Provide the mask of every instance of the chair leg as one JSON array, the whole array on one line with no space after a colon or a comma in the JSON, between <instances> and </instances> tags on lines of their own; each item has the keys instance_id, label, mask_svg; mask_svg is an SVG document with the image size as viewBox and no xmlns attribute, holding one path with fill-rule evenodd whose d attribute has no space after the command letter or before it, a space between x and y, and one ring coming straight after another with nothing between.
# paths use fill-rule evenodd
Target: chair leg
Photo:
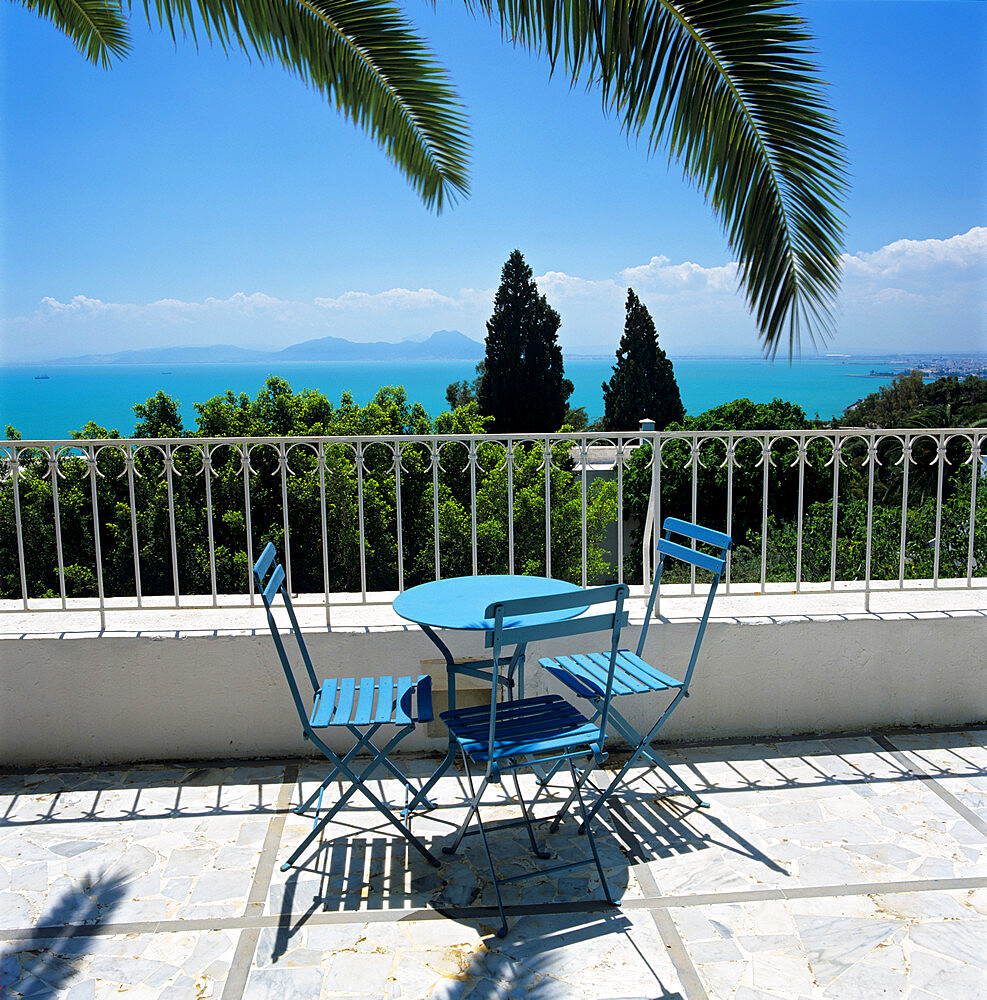
<instances>
[{"instance_id":1,"label":"chair leg","mask_svg":"<svg viewBox=\"0 0 987 1000\"><path fill-rule=\"evenodd\" d=\"M338 765L334 765L317 789L302 803L293 811L299 815L303 815L318 798L320 806L317 806L317 815L321 808L321 798L324 791L335 779L340 770ZM375 726L373 730L365 736L357 731L358 741L342 758L342 763L347 764L361 750L365 742L380 726Z\"/></svg>"},{"instance_id":2,"label":"chair leg","mask_svg":"<svg viewBox=\"0 0 987 1000\"><path fill-rule=\"evenodd\" d=\"M601 863L595 842L595 838L590 825L581 791L581 782L578 777L573 763L570 758L569 765L574 785L574 789L582 818L581 829L585 828L587 837L591 850L594 862L598 872L607 902L614 906L615 903L608 882Z\"/></svg>"},{"instance_id":3,"label":"chair leg","mask_svg":"<svg viewBox=\"0 0 987 1000\"><path fill-rule=\"evenodd\" d=\"M496 935L502 938L506 936L508 928L498 879L494 866L487 836L479 806L482 795L490 781L486 775L477 794L468 762L464 752L467 779L470 787L471 797L471 806L466 818L459 830L452 846L443 848L443 852L451 854L457 850L465 833L471 817L475 813L494 888L498 908L501 919L501 926Z\"/></svg>"},{"instance_id":4,"label":"chair leg","mask_svg":"<svg viewBox=\"0 0 987 1000\"><path fill-rule=\"evenodd\" d=\"M450 740L446 756L432 775L417 793L410 803L406 808L409 813L414 811L420 803L426 803L429 808L434 807L426 796L442 775L446 773L454 761L456 751L455 744Z\"/></svg>"},{"instance_id":5,"label":"chair leg","mask_svg":"<svg viewBox=\"0 0 987 1000\"><path fill-rule=\"evenodd\" d=\"M350 785L321 820L317 819L313 829L296 848L281 868L282 872L288 870L352 796L360 790L385 818L398 829L408 842L435 867L439 867L439 862L419 838L415 837L408 826L398 818L388 804L378 797L367 785L367 780L379 759L375 756L358 776L346 762L346 758L340 758L320 739L313 734L309 736L333 765L333 774L342 773L350 781ZM414 728L410 726L401 728L379 753L387 754Z\"/></svg>"},{"instance_id":6,"label":"chair leg","mask_svg":"<svg viewBox=\"0 0 987 1000\"><path fill-rule=\"evenodd\" d=\"M589 774L591 769L591 765L588 761L586 770L580 778L574 778L573 787L566 800L553 819L549 829L553 832L557 831L561 822L563 817L568 813L571 806L579 794L581 784L585 784L588 780ZM570 770L573 766L570 759ZM582 826L579 831L582 832Z\"/></svg>"},{"instance_id":7,"label":"chair leg","mask_svg":"<svg viewBox=\"0 0 987 1000\"><path fill-rule=\"evenodd\" d=\"M471 793L471 803L466 815L457 832L452 844L443 846L443 853L451 855L456 853L467 831L474 814L478 814L479 800L490 781L489 777L485 777L478 796L475 792L469 765L469 761L464 752L464 766Z\"/></svg>"},{"instance_id":8,"label":"chair leg","mask_svg":"<svg viewBox=\"0 0 987 1000\"><path fill-rule=\"evenodd\" d=\"M532 852L535 856L543 860L551 857L551 853L546 850L539 848L534 833L528 809L521 791L519 779L518 779L516 768L512 773L517 795L521 807L525 825L527 831Z\"/></svg>"},{"instance_id":9,"label":"chair leg","mask_svg":"<svg viewBox=\"0 0 987 1000\"><path fill-rule=\"evenodd\" d=\"M433 804L414 785L410 780L386 755L382 756L382 753L371 740L380 725L376 725L364 738L356 727L348 726L349 730L360 739L360 745L369 748L375 755L375 759L391 772L393 776L400 780L407 790L414 794L414 803L422 802L426 808L434 808ZM406 807L405 812L409 812L410 808Z\"/></svg>"}]
</instances>

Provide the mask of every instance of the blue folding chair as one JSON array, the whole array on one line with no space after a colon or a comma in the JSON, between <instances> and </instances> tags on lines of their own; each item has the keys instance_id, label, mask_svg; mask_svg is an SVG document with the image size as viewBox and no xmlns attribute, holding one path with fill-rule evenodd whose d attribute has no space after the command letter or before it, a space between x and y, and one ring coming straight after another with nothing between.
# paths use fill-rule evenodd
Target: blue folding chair
<instances>
[{"instance_id":1,"label":"blue folding chair","mask_svg":"<svg viewBox=\"0 0 987 1000\"><path fill-rule=\"evenodd\" d=\"M330 678L319 684L285 584L285 574L281 565L274 562L276 553L273 544L268 543L254 567L254 576L265 607L271 632L306 739L310 740L330 761L332 768L317 790L294 811L302 815L317 801L313 828L281 867L282 872L288 870L357 791L361 791L371 802L431 864L438 867L439 862L387 803L377 796L367 783L372 771L380 764L401 781L407 791L417 796L418 790L389 758L399 742L413 731L418 723L433 719L430 675L395 677ZM272 606L279 593L283 600L312 691L312 708L307 710L296 675L273 614ZM326 744L315 730L343 727L357 739L355 745L341 758ZM323 792L337 777L350 782L349 786L320 820ZM384 724L399 727L391 739L380 749L373 742L374 736ZM370 762L357 774L350 765L353 760L364 749L372 754Z\"/></svg>"},{"instance_id":2,"label":"blue folding chair","mask_svg":"<svg viewBox=\"0 0 987 1000\"><path fill-rule=\"evenodd\" d=\"M503 601L489 605L484 616L494 621L494 628L487 632L486 645L493 648L490 705L450 710L440 714L462 752L471 798L470 806L452 844L443 848L444 853L455 854L475 814L493 882L502 925L497 934L502 937L508 932L500 886L536 874L560 871L595 863L608 902L614 903L600 860L580 790L592 767L578 774L572 760L590 755L599 766L606 758L604 748L610 691L618 649L620 632L628 617L622 606L628 592L627 585L614 585L588 590ZM526 874L498 878L480 810L482 795L490 783L500 783L503 772L512 773L532 852L542 860L552 856L539 848L517 776L519 768L568 763L573 782L573 797L578 800L591 849L591 857ZM512 659L502 657L503 646L516 644L519 651L530 641L577 635L607 630L612 636L608 675L603 686L603 703L597 721L590 721L559 695L502 699L500 669ZM613 612L533 625L518 624L518 617L542 612L571 609L574 615L599 604L614 604ZM470 766L471 761L485 768L480 788L476 788Z\"/></svg>"},{"instance_id":3,"label":"blue folding chair","mask_svg":"<svg viewBox=\"0 0 987 1000\"><path fill-rule=\"evenodd\" d=\"M606 654L541 659L539 663L576 694L592 702L596 709L595 720L608 711L614 728L631 747L631 754L621 769L589 810L588 817L592 818L622 781L636 761L643 758L669 775L674 782L700 806L709 805L686 786L651 743L681 700L687 696L716 591L726 564L726 555L732 544L730 535L675 518L667 518L663 525L664 536L656 542L658 561L645 617L636 651L620 650L611 680ZM684 677L679 680L650 665L642 657L665 563L669 557L712 573L707 599ZM611 696L641 695L667 692L673 698L646 734L642 735L610 704ZM697 542L717 550L714 555L694 547ZM673 535L689 539L693 547L671 540ZM571 794L567 806L574 800Z\"/></svg>"}]
</instances>

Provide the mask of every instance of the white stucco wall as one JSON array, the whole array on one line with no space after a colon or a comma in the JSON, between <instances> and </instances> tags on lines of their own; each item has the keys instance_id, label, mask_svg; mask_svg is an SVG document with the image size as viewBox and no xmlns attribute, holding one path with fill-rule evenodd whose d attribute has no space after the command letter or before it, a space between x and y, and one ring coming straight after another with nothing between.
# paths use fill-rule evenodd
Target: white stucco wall
<instances>
[{"instance_id":1,"label":"white stucco wall","mask_svg":"<svg viewBox=\"0 0 987 1000\"><path fill-rule=\"evenodd\" d=\"M292 755L307 752L269 634L235 635L35 634L0 640L0 762L7 767L179 759ZM834 732L879 727L962 724L987 721L987 616L973 609L918 616L885 614L791 618L735 617L710 621L689 700L680 705L663 733L671 740ZM307 635L309 648L325 675L431 671L439 701L446 681L434 647L420 630L390 625L381 629L336 627ZM650 661L681 677L697 626L689 620L652 625L646 655ZM661 709L659 701L624 698L619 707L640 729ZM478 633L446 635L457 657L482 654ZM527 694L554 689L554 679L529 666ZM406 749L442 748L443 740L422 730L402 746ZM530 648L528 662L561 648L552 643ZM639 629L630 627L621 645L634 645Z\"/></svg>"}]
</instances>

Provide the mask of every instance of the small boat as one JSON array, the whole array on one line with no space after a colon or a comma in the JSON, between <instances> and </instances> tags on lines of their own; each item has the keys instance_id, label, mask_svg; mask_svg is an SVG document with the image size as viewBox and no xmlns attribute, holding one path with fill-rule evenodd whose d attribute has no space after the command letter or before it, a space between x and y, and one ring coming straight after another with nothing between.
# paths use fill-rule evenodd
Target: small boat
<instances>
[{"instance_id":1,"label":"small boat","mask_svg":"<svg viewBox=\"0 0 987 1000\"><path fill-rule=\"evenodd\" d=\"M50 378L51 377L47 374L43 374L39 375L36 375L34 378L37 380L45 380Z\"/></svg>"}]
</instances>

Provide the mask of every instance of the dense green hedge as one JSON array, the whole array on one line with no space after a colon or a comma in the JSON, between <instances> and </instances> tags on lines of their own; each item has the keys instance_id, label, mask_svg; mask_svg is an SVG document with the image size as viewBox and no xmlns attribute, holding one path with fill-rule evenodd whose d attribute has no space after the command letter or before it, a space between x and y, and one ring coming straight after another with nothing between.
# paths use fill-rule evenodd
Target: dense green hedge
<instances>
[{"instance_id":1,"label":"dense green hedge","mask_svg":"<svg viewBox=\"0 0 987 1000\"><path fill-rule=\"evenodd\" d=\"M256 398L229 392L196 406L197 428L186 433L176 403L162 392L137 407L136 438L426 435L432 433L481 434L486 422L473 403L432 419L399 388L384 387L367 406L359 407L345 394L337 406L317 391L294 393L283 379L270 377ZM360 478L352 450L340 444L328 448L324 480L329 592L361 589L359 497L363 495L365 585L374 592L398 587L398 537L393 449L383 442L365 447ZM150 445L136 457L133 480L142 594L174 594L173 530L179 590L185 595L211 592L206 493L201 456L192 446L177 449L171 479L175 527L168 514L169 481L161 452ZM481 573L508 572L508 470L502 445L480 442L475 482L470 476L466 444L452 443L443 448L438 476L438 515L442 575L472 573L472 520L475 501L477 568ZM276 448L259 447L250 458L250 531L255 556L269 539L284 553L284 492L287 498L293 588L300 593L324 589L320 476L315 454L305 446L292 448L284 484ZM965 576L970 532L970 443L961 437L949 444L941 476L935 443L926 437L915 442L908 478L904 577L932 577L938 494L942 489L940 576ZM726 530L728 472L723 441L704 441L695 464L687 441L670 440L662 450L661 515L693 518ZM231 445L214 448L211 484L217 591L242 594L248 587L247 521L241 456ZM96 481L104 593L109 596L133 595L135 582L130 486L124 456L112 447L100 455ZM66 592L71 597L97 594L91 479L85 459L67 456L59 463L58 498ZM59 588L51 483L46 456L28 452L18 486L29 597L58 596ZM410 445L401 462L401 540L406 587L433 578L435 498L431 457L426 445ZM774 444L768 475L766 577L771 581L794 580L798 558L799 465L796 441L784 438ZM802 483L802 580L830 579L834 472L832 446L820 439L809 444ZM760 442L739 442L733 469L733 580L757 582L761 577L763 472ZM545 473L542 447L517 447L513 456L515 573L545 573ZM863 579L866 564L867 448L855 437L843 449L838 492L836 570L838 580ZM582 581L582 478L573 471L567 443L553 445L550 474L552 576ZM871 577L897 579L904 484L900 442L882 442L875 467ZM812 429L800 407L778 399L767 405L737 399L668 428L695 431ZM591 582L615 577L615 564L605 544L618 513L616 481L600 477L592 481L587 498L586 573ZM624 511L632 539L625 552L625 577L634 582L641 578L641 528L653 481L650 445L635 450L624 472ZM8 476L0 487L0 597L21 597L12 483ZM982 576L987 559L987 480L979 477L973 572ZM90 423L76 436L90 438L119 437Z\"/></svg>"}]
</instances>

